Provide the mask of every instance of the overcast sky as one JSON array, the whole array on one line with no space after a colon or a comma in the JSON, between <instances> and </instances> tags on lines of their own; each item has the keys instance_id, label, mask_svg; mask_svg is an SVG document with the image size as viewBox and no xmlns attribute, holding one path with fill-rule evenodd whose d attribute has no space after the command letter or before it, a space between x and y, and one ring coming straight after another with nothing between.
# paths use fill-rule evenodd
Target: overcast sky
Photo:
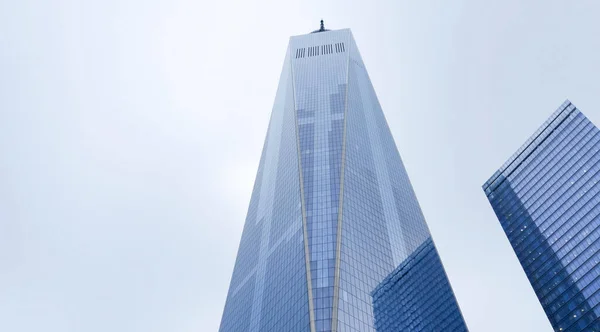
<instances>
[{"instance_id":1,"label":"overcast sky","mask_svg":"<svg viewBox=\"0 0 600 332\"><path fill-rule=\"evenodd\" d=\"M595 123L600 124L600 4L597 0L411 1L241 1L155 0L55 1L0 0L0 331L91 332L180 332L217 331L289 36L316 30L322 17L330 29L351 28L395 138L469 328L475 332L552 330L480 186L567 97Z\"/></svg>"}]
</instances>

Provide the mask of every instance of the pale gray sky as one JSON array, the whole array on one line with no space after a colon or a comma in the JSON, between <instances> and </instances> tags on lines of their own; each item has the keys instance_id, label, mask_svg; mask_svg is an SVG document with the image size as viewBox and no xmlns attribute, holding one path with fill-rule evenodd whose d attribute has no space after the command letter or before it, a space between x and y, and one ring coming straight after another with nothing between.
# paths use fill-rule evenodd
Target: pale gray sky
<instances>
[{"instance_id":1,"label":"pale gray sky","mask_svg":"<svg viewBox=\"0 0 600 332\"><path fill-rule=\"evenodd\" d=\"M18 1L0 0L0 331L93 332L168 332L217 331L289 36L316 30L322 17L330 29L351 27L471 331L552 331L549 324L480 186L567 97L596 123L600 124L600 4L597 0L413 1L202 1L194 0Z\"/></svg>"}]
</instances>

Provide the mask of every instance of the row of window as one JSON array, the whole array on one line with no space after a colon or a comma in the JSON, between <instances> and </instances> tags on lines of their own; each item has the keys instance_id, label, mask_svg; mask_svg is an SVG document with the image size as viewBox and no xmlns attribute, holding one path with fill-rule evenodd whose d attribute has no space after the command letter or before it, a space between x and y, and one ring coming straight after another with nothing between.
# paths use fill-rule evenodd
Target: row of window
<instances>
[{"instance_id":1,"label":"row of window","mask_svg":"<svg viewBox=\"0 0 600 332\"><path fill-rule=\"evenodd\" d=\"M317 46L307 47L309 48L300 48L296 49L295 57L296 59L301 58L323 55L338 53L342 53L346 51L345 45L342 41L341 43L329 44Z\"/></svg>"}]
</instances>

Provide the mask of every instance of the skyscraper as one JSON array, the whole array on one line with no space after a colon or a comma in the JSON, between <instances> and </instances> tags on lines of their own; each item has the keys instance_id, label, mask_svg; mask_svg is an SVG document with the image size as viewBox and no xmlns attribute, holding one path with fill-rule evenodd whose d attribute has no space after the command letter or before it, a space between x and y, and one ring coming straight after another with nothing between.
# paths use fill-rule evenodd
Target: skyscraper
<instances>
[{"instance_id":1,"label":"skyscraper","mask_svg":"<svg viewBox=\"0 0 600 332\"><path fill-rule=\"evenodd\" d=\"M308 35L291 37L283 67L267 134L220 327L220 332L245 331L375 331L372 293L381 282L427 241L431 241L430 234L350 30L327 31L322 24L320 29ZM440 297L456 303L449 284L440 294L426 293L430 300ZM433 309L440 311L455 310L460 330L467 330L456 305ZM438 268L437 275L447 285L446 274ZM383 319L394 312L381 306ZM413 311L410 318L417 318L420 314ZM412 293L404 296L418 296L422 294Z\"/></svg>"},{"instance_id":2,"label":"skyscraper","mask_svg":"<svg viewBox=\"0 0 600 332\"><path fill-rule=\"evenodd\" d=\"M600 187L600 136L598 130L570 101L566 101L483 186L485 192L523 268L555 331L600 331L600 263Z\"/></svg>"}]
</instances>

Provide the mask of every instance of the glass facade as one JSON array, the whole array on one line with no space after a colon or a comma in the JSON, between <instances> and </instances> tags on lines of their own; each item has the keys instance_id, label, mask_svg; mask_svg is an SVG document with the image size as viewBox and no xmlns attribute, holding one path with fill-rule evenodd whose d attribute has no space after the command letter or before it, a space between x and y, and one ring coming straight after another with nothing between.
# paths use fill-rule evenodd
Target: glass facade
<instances>
[{"instance_id":1,"label":"glass facade","mask_svg":"<svg viewBox=\"0 0 600 332\"><path fill-rule=\"evenodd\" d=\"M234 270L220 328L220 332L245 331L376 331L372 292L391 273L425 243L433 247L427 226L350 30L344 29L291 37L284 64ZM429 298L452 302L458 315L451 316L464 324L445 274L436 269L437 279L444 285L444 292L428 294ZM413 313L403 319L415 319L420 313ZM439 263L437 252L432 252ZM440 262L438 268L444 272Z\"/></svg>"},{"instance_id":2,"label":"glass facade","mask_svg":"<svg viewBox=\"0 0 600 332\"><path fill-rule=\"evenodd\" d=\"M431 239L431 237L421 245L397 268L381 282L373 292L373 305L376 331L381 332L414 331L444 331L463 332L467 330L457 304L452 295L452 291L441 262Z\"/></svg>"},{"instance_id":3,"label":"glass facade","mask_svg":"<svg viewBox=\"0 0 600 332\"><path fill-rule=\"evenodd\" d=\"M485 192L523 268L555 331L600 331L600 217L600 162L600 137L598 129L570 102L566 101L483 186Z\"/></svg>"}]
</instances>

